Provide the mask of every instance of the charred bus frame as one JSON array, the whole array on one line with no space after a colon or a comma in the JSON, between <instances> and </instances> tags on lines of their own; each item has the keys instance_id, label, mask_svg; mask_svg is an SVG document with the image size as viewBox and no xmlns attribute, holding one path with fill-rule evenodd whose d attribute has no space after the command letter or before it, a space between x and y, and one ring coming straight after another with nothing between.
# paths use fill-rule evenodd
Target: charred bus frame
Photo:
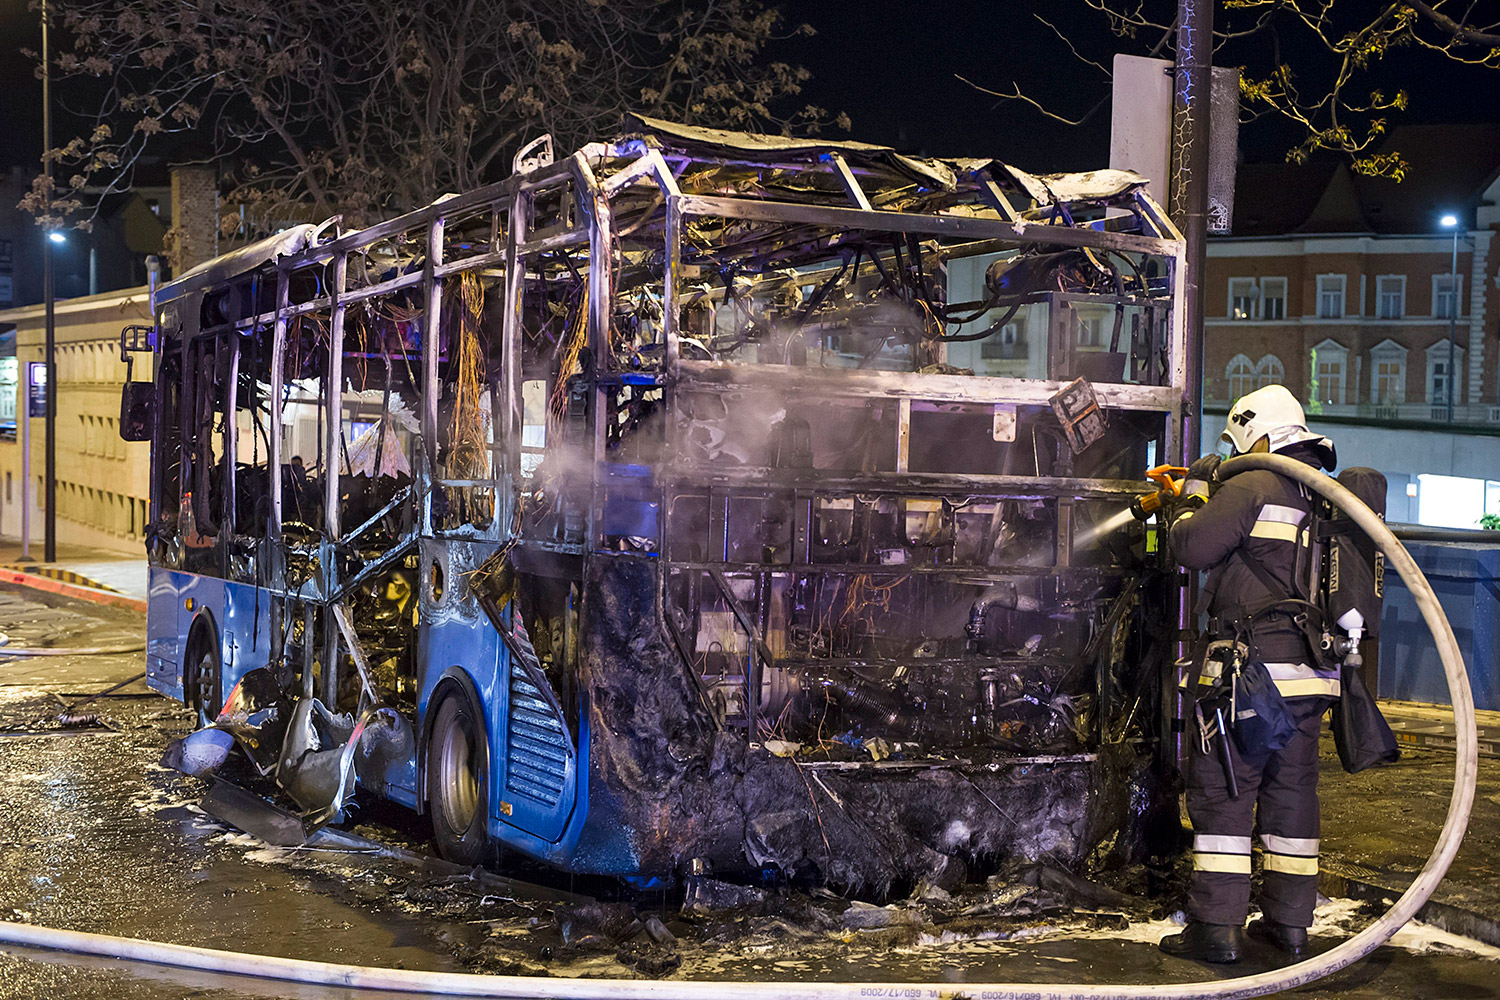
<instances>
[{"instance_id":1,"label":"charred bus frame","mask_svg":"<svg viewBox=\"0 0 1500 1000\"><path fill-rule=\"evenodd\" d=\"M646 784L620 776L671 761L687 772L733 743L735 782L757 769L825 770L842 781L955 766L987 802L973 775L1091 758L1104 742L1149 743L1167 731L1170 706L1133 681L1137 704L1122 706L1108 665L1094 668L1092 720L1072 742L1005 743L977 718L1001 688L1026 701L1028 665L1071 656L1117 661L1163 685L1172 669L1177 587L1139 527L1110 554L1075 553L1078 522L1133 498L1144 455L1178 456L1183 422L1182 238L1130 176L1036 177L993 161L916 160L865 144L767 139L641 120L634 136L519 168L510 179L349 234L302 226L164 284L155 298L149 666L153 687L199 705L211 722L248 672L270 670L280 697L364 720L348 739L358 782L417 809L450 810L433 782L475 782L483 836L568 868L654 874L694 857L731 865L712 836L649 828ZM1045 248L1098 277L1114 271L1115 288L1082 287L1066 268L1014 297L1048 309L1044 379L967 374L946 363L942 270L985 253L999 275ZM1065 453L1050 405L1079 373L1069 298L1140 310L1117 379L1092 385L1100 410L1122 427L1118 456ZM931 681L918 711L973 716L950 742L922 721L902 722L913 746L889 759L776 759L761 744L834 721L861 740L878 728L860 707L907 698L922 667L940 664L969 691L950 698ZM351 503L351 393L372 392L368 371L345 370L348 360L385 361L384 410L390 410L393 362L405 364L418 427L397 439L410 453L409 483ZM855 609L868 626L828 625L837 601L897 578L927 580L904 613L950 615L956 592L973 630L885 636L876 610ZM316 373L322 461L316 526L288 519L287 406ZM681 728L666 756L624 745L657 739L618 725L611 629L635 636L634 681L673 691L662 718ZM809 348L808 322L833 310L827 291L859 305L902 299L918 319L828 367L825 334ZM831 400L873 412L858 466L829 464L775 400ZM958 469L926 458L943 435L920 427L935 412L965 433L991 419L994 454L1024 454L1017 435L1031 434L1028 474L1006 464ZM1028 586L1076 621L1027 651L983 631L985 610L1047 615ZM435 767L433 724L445 700L468 700L467 765ZM396 573L412 586L406 651L370 637ZM270 766L310 812L332 816L348 785L322 806L294 773L309 744L289 731ZM770 428L733 456L688 446L707 421L721 438L737 407ZM1024 506L1046 543L1010 564L994 555L1003 523ZM458 355L475 348L482 415L464 431ZM690 335L683 325L692 307L731 324L729 342ZM745 863L799 867L775 848L739 846ZM609 624L628 590L647 625ZM453 822L444 850L473 860L474 842ZM719 814L682 792L657 812ZM1127 280L1101 256L1162 263ZM815 577L839 578L831 596L788 597ZM774 526L757 555L742 537L756 517ZM839 641L771 607L795 602ZM1085 597L1057 583L1082 566L1092 573ZM1004 854L1004 831L959 853ZM992 526L964 542L964 507ZM828 863L818 874L857 883L860 870ZM772 284L799 298L774 310L763 299ZM787 707L824 683L824 708ZM800 460L767 459L771 433ZM875 883L911 875L887 858ZM876 555L874 537L892 524L898 540ZM380 681L377 659L390 654L397 680ZM918 545L904 528L924 517L931 526ZM717 398L724 409L706 417L690 402ZM827 680L828 665L854 668L853 679ZM238 446L266 447L247 466Z\"/></svg>"}]
</instances>

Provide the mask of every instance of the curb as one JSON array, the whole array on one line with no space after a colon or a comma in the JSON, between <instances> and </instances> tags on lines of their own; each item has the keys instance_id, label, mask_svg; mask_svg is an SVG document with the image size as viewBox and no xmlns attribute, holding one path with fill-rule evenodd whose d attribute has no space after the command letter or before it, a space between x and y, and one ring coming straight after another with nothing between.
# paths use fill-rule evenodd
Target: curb
<instances>
[{"instance_id":1,"label":"curb","mask_svg":"<svg viewBox=\"0 0 1500 1000\"><path fill-rule=\"evenodd\" d=\"M92 603L121 607L144 613L147 609L147 601L113 591L100 589L66 581L0 567L0 583L12 584Z\"/></svg>"},{"instance_id":2,"label":"curb","mask_svg":"<svg viewBox=\"0 0 1500 1000\"><path fill-rule=\"evenodd\" d=\"M1436 900L1430 900L1416 913L1415 918L1444 931L1472 938L1495 947L1500 947L1500 919ZM1325 862L1326 867L1320 869L1318 880L1319 891L1330 898L1340 896L1388 907L1406 890L1383 886L1348 873L1341 864Z\"/></svg>"},{"instance_id":3,"label":"curb","mask_svg":"<svg viewBox=\"0 0 1500 1000\"><path fill-rule=\"evenodd\" d=\"M0 569L12 570L105 591L118 592L116 588L74 571L51 565L15 562L0 566Z\"/></svg>"}]
</instances>

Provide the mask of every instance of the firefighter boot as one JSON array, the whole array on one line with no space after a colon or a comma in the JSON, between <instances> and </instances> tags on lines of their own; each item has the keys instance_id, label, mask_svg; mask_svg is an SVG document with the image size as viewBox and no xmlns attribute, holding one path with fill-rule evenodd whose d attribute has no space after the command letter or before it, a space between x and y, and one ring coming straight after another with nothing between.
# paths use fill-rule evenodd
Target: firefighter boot
<instances>
[{"instance_id":1,"label":"firefighter boot","mask_svg":"<svg viewBox=\"0 0 1500 1000\"><path fill-rule=\"evenodd\" d=\"M1306 928L1282 924L1263 917L1250 923L1247 932L1250 937L1272 946L1294 961L1302 958L1305 952L1308 937Z\"/></svg>"},{"instance_id":2,"label":"firefighter boot","mask_svg":"<svg viewBox=\"0 0 1500 1000\"><path fill-rule=\"evenodd\" d=\"M1166 954L1198 961L1225 964L1238 962L1243 948L1244 929L1237 925L1212 924L1189 920L1181 933L1169 936L1161 940L1159 947Z\"/></svg>"}]
</instances>

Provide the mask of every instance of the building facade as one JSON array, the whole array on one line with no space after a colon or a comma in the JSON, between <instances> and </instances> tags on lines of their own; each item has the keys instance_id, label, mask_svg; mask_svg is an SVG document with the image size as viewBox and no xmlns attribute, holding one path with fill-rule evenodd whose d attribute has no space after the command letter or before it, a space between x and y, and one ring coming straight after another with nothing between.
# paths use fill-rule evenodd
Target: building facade
<instances>
[{"instance_id":1,"label":"building facade","mask_svg":"<svg viewBox=\"0 0 1500 1000\"><path fill-rule=\"evenodd\" d=\"M119 348L122 327L150 322L147 289L143 287L58 302L56 310L57 418L57 535L59 542L130 554L142 554L149 496L149 443L123 442L119 434L121 389L127 373ZM0 311L0 323L15 327L17 374L0 390L10 395L19 422L25 419L29 363L40 364L44 354L45 320L43 306ZM18 539L22 525L23 465L19 433L0 442L0 535ZM31 537L38 544L43 538L45 442L43 417L29 417ZM149 371L136 371L136 378L149 378Z\"/></svg>"},{"instance_id":2,"label":"building facade","mask_svg":"<svg viewBox=\"0 0 1500 1000\"><path fill-rule=\"evenodd\" d=\"M1447 420L1451 392L1456 422L1500 424L1500 403L1495 384L1493 280L1490 250L1494 229L1470 229L1459 234L1455 270L1452 236L1347 234L1219 239L1210 243L1205 296L1205 401L1226 403L1257 387L1275 382L1287 385L1313 413L1381 420Z\"/></svg>"},{"instance_id":3,"label":"building facade","mask_svg":"<svg viewBox=\"0 0 1500 1000\"><path fill-rule=\"evenodd\" d=\"M1230 402L1249 391L1273 383L1285 384L1303 402L1313 426L1337 440L1342 466L1369 465L1387 474L1389 519L1472 529L1483 513L1500 513L1500 274L1493 251L1500 224L1500 130L1493 126L1422 126L1393 131L1386 148L1401 151L1411 162L1405 181L1359 177L1340 164L1298 168L1283 164L1242 167L1237 185L1235 233L1210 239L1204 293L1204 350L1205 448L1212 448Z\"/></svg>"}]
</instances>

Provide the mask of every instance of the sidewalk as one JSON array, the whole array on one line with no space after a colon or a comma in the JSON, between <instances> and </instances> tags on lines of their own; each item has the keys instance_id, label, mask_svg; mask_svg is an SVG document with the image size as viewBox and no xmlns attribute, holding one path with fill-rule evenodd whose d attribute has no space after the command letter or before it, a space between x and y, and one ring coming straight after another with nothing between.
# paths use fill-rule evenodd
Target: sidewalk
<instances>
[{"instance_id":1,"label":"sidewalk","mask_svg":"<svg viewBox=\"0 0 1500 1000\"><path fill-rule=\"evenodd\" d=\"M1389 700L1381 700L1381 708L1403 749L1415 747L1442 750L1455 750L1457 743L1453 712L1449 706ZM1481 756L1500 757L1500 711L1476 711L1476 726L1478 733L1479 752Z\"/></svg>"},{"instance_id":2,"label":"sidewalk","mask_svg":"<svg viewBox=\"0 0 1500 1000\"><path fill-rule=\"evenodd\" d=\"M1322 799L1322 857L1320 882L1325 894L1389 901L1409 886L1433 850L1447 811L1453 784L1455 753L1440 748L1444 723L1451 734L1451 709L1394 702L1381 705L1402 743L1402 759L1394 765L1373 768L1352 776L1342 772L1330 736L1325 730L1319 791ZM1473 811L1463 845L1420 918L1439 927L1500 946L1500 759L1485 750L1500 739L1500 712L1480 712L1479 724L1482 738ZM1419 732L1433 734L1414 742L1409 737Z\"/></svg>"},{"instance_id":3,"label":"sidewalk","mask_svg":"<svg viewBox=\"0 0 1500 1000\"><path fill-rule=\"evenodd\" d=\"M42 562L43 547L39 541L31 545L31 559L22 559L22 547L18 539L4 538L0 540L0 566L113 591L141 600L147 597L147 565L144 551L136 556L105 552L89 547L60 542L57 547L57 560L51 564ZM67 574L72 574L80 579L72 579Z\"/></svg>"}]
</instances>

